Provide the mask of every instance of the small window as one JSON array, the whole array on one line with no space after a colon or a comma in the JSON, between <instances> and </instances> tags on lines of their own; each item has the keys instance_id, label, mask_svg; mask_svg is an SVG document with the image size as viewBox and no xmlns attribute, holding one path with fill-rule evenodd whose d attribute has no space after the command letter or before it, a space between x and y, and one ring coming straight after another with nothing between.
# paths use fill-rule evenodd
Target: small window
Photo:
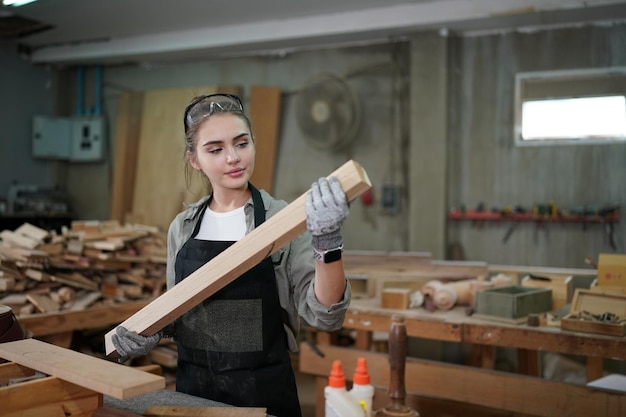
<instances>
[{"instance_id":1,"label":"small window","mask_svg":"<svg viewBox=\"0 0 626 417\"><path fill-rule=\"evenodd\" d=\"M571 140L584 139L594 141L605 139L626 139L626 96L610 96L606 97L578 98L530 101L523 102L522 115L522 140L554 140L567 139Z\"/></svg>"},{"instance_id":2,"label":"small window","mask_svg":"<svg viewBox=\"0 0 626 417\"><path fill-rule=\"evenodd\" d=\"M626 141L626 68L609 68L605 69L561 71L534 73L524 73L516 75L515 122L515 141L518 146L568 144L594 144L622 142Z\"/></svg>"}]
</instances>

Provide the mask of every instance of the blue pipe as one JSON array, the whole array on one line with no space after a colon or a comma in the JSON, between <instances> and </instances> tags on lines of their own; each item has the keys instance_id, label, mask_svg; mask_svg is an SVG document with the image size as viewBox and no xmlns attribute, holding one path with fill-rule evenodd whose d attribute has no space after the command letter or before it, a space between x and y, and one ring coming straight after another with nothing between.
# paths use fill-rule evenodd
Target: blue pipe
<instances>
[{"instance_id":1,"label":"blue pipe","mask_svg":"<svg viewBox=\"0 0 626 417\"><path fill-rule=\"evenodd\" d=\"M95 101L94 112L97 117L101 114L102 88L102 69L101 65L97 65L95 69Z\"/></svg>"},{"instance_id":2,"label":"blue pipe","mask_svg":"<svg viewBox=\"0 0 626 417\"><path fill-rule=\"evenodd\" d=\"M76 116L83 116L83 97L84 91L83 93L84 83L84 68L80 65L77 69L77 86L76 109Z\"/></svg>"}]
</instances>

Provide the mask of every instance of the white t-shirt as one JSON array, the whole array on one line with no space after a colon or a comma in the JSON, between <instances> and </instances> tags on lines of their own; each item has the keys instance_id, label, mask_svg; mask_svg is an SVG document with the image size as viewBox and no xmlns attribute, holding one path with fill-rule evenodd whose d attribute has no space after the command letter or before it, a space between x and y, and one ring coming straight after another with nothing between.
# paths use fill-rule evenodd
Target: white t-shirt
<instances>
[{"instance_id":1,"label":"white t-shirt","mask_svg":"<svg viewBox=\"0 0 626 417\"><path fill-rule=\"evenodd\" d=\"M195 238L201 240L226 241L237 241L244 237L246 232L246 224L244 206L228 212L214 212L208 206L203 216L199 231Z\"/></svg>"}]
</instances>

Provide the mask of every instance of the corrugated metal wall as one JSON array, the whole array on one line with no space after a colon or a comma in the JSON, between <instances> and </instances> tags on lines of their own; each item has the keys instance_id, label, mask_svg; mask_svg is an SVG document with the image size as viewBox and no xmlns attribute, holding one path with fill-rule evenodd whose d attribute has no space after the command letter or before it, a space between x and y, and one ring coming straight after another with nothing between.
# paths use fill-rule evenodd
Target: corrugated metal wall
<instances>
[{"instance_id":1,"label":"corrugated metal wall","mask_svg":"<svg viewBox=\"0 0 626 417\"><path fill-rule=\"evenodd\" d=\"M521 148L514 145L513 128L514 76L518 72L595 68L626 65L626 24L542 30L531 33L508 33L483 36L452 38L450 45L450 101L448 151L448 197L449 208L464 205L470 210L483 203L487 209L519 205L530 208L535 204L545 204L552 201L559 207L570 208L584 206L599 207L615 203L626 209L626 144L562 146ZM585 267L585 256L596 260L599 253L615 251L609 243L608 228L600 224L540 224L528 223L518 224L507 241L502 241L512 223L448 222L448 244L461 243L466 258L500 264L570 267ZM618 252L626 252L626 227L623 221L613 230Z\"/></svg>"}]
</instances>

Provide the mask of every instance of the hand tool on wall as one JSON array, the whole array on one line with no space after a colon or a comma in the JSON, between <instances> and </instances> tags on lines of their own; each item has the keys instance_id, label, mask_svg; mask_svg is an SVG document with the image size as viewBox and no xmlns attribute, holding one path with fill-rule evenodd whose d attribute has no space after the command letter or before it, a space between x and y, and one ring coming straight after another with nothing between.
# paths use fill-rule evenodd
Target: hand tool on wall
<instances>
[{"instance_id":1,"label":"hand tool on wall","mask_svg":"<svg viewBox=\"0 0 626 417\"><path fill-rule=\"evenodd\" d=\"M407 336L406 327L403 315L394 314L391 321L388 344L389 348L390 380L389 390L388 395L391 401L384 407L376 411L374 417L420 417L419 413L405 405L406 392L405 383L405 368L407 345Z\"/></svg>"}]
</instances>

